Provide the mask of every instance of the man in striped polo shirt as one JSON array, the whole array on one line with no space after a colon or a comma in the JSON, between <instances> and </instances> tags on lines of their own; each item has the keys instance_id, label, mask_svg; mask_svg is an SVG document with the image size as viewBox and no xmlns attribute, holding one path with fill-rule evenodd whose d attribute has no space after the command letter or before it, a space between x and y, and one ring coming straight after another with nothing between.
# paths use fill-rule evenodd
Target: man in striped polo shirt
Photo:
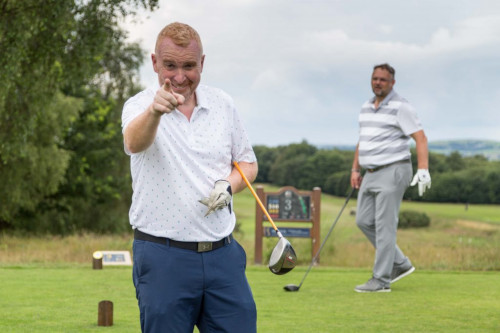
<instances>
[{"instance_id":1,"label":"man in striped polo shirt","mask_svg":"<svg viewBox=\"0 0 500 333\"><path fill-rule=\"evenodd\" d=\"M351 186L359 191L358 198L356 223L375 248L376 252L372 278L364 284L356 286L355 292L391 292L390 284L412 273L415 269L410 261L397 246L396 237L400 205L405 191L409 185L418 185L420 197L432 185L428 167L428 152L427 139L414 109L408 102L393 90L395 82L395 70L388 63L374 66L371 81L372 89L375 96L363 104L359 117L360 134L351 171ZM415 139L418 164L418 169L412 181L412 172L409 138ZM361 169L366 171L362 178Z\"/></svg>"}]
</instances>

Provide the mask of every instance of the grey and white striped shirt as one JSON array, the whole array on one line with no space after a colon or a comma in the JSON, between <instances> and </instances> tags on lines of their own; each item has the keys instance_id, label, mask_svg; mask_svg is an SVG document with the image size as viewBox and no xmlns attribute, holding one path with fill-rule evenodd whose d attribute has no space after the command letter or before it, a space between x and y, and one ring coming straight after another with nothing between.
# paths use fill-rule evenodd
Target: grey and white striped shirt
<instances>
[{"instance_id":1,"label":"grey and white striped shirt","mask_svg":"<svg viewBox=\"0 0 500 333\"><path fill-rule=\"evenodd\" d=\"M358 149L360 166L364 168L373 168L410 158L409 141L410 135L422 129L421 124L414 109L407 101L392 90L381 103L376 110L374 105L375 97L364 103L359 116L359 122L360 132Z\"/></svg>"}]
</instances>

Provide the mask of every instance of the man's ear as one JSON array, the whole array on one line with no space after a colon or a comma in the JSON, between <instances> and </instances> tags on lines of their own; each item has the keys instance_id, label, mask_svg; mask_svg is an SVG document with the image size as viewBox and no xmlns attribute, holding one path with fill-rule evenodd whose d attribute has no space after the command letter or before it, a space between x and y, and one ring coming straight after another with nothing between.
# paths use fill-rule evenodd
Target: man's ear
<instances>
[{"instance_id":1,"label":"man's ear","mask_svg":"<svg viewBox=\"0 0 500 333\"><path fill-rule=\"evenodd\" d=\"M152 63L154 71L157 73L159 73L159 71L156 57L155 53L152 53L151 56Z\"/></svg>"},{"instance_id":2,"label":"man's ear","mask_svg":"<svg viewBox=\"0 0 500 333\"><path fill-rule=\"evenodd\" d=\"M201 65L200 74L203 70L204 63L205 57L205 55L202 55L201 60Z\"/></svg>"}]
</instances>

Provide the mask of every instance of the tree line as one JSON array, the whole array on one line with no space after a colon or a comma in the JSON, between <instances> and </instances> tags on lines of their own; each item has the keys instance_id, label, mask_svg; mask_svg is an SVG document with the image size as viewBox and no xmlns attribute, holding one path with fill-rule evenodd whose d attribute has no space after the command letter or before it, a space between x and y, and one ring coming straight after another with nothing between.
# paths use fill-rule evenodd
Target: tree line
<instances>
[{"instance_id":1,"label":"tree line","mask_svg":"<svg viewBox=\"0 0 500 333\"><path fill-rule=\"evenodd\" d=\"M140 91L138 75L144 52L137 44L126 41L126 34L117 24L126 17L135 16L139 7L154 11L158 6L158 0L97 0L83 1L63 0L0 0L0 48L3 52L0 62L0 229L12 232L64 234L87 231L100 233L129 231L128 212L132 190L129 168L129 157L124 153L121 129L121 111L125 99ZM290 185L307 191L319 185L324 193L345 196L348 190L353 151L319 149L305 142L278 147L254 146L259 163L258 182L271 183L281 186ZM480 156L463 158L458 152L448 156L431 153L430 162L433 188L420 199L414 189L407 190L406 199L448 202L500 203L500 170L498 162L491 162Z\"/></svg>"},{"instance_id":2,"label":"tree line","mask_svg":"<svg viewBox=\"0 0 500 333\"><path fill-rule=\"evenodd\" d=\"M329 194L340 196L345 196L350 188L350 175L354 152L335 149L320 149L304 141L284 146L274 147L258 146L254 147L259 163L259 172L256 182L270 183L281 186L292 186L304 190L311 190L315 187L321 187L322 191ZM425 193L423 197L419 197L416 187L411 187L406 191L404 199L407 200L435 202L500 204L500 161L490 161L482 155L464 157L456 151L448 155L429 152L429 165L432 181L432 188ZM413 171L417 169L416 151L411 149Z\"/></svg>"}]
</instances>

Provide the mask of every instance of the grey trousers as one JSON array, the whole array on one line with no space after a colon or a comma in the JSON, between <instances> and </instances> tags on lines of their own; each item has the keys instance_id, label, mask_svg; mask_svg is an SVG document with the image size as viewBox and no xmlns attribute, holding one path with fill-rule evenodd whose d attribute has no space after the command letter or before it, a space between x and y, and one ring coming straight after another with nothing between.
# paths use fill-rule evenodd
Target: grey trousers
<instances>
[{"instance_id":1,"label":"grey trousers","mask_svg":"<svg viewBox=\"0 0 500 333\"><path fill-rule=\"evenodd\" d=\"M404 163L402 164L395 164L371 173L367 171L364 175L358 195L356 221L357 225L372 244L376 251L373 272L373 277L379 280L387 286L390 286L391 273L394 266L411 267L411 263L396 244L398 219L401 202L405 191L409 185L412 177L412 168L411 163Z\"/></svg>"}]
</instances>

